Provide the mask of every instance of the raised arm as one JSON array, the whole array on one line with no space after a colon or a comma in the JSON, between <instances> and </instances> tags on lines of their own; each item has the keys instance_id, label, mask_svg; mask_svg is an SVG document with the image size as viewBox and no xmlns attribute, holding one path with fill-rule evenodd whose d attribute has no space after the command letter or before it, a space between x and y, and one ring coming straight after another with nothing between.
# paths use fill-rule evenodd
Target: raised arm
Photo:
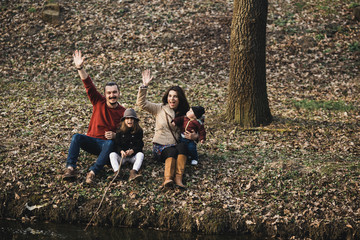
<instances>
[{"instance_id":1,"label":"raised arm","mask_svg":"<svg viewBox=\"0 0 360 240\"><path fill-rule=\"evenodd\" d=\"M146 69L148 70L144 70L142 73L142 79L143 85L141 86L146 87L147 87L152 79L153 79L153 76L151 76L151 72L150 69Z\"/></svg>"},{"instance_id":2,"label":"raised arm","mask_svg":"<svg viewBox=\"0 0 360 240\"><path fill-rule=\"evenodd\" d=\"M147 90L147 88L150 82L153 78L149 69L142 71L142 86L140 86L137 97L137 101L136 104L143 110L145 110L149 112L154 115L159 111L161 110L161 104L152 103L146 100Z\"/></svg>"},{"instance_id":3,"label":"raised arm","mask_svg":"<svg viewBox=\"0 0 360 240\"><path fill-rule=\"evenodd\" d=\"M84 69L83 66L85 58L86 57L82 57L81 51L77 50L76 50L73 55L74 62L75 66L76 67L81 78L81 79L85 79L89 76L88 75Z\"/></svg>"}]
</instances>

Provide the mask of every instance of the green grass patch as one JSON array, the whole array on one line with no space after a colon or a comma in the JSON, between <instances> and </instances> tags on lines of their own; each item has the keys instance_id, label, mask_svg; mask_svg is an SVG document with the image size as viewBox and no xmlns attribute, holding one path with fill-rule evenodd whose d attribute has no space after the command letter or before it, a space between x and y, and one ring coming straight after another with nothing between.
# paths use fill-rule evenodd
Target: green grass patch
<instances>
[{"instance_id":1,"label":"green grass patch","mask_svg":"<svg viewBox=\"0 0 360 240\"><path fill-rule=\"evenodd\" d=\"M359 52L360 50L360 45L358 41L354 42L350 44L349 45L349 51L352 52Z\"/></svg>"},{"instance_id":2,"label":"green grass patch","mask_svg":"<svg viewBox=\"0 0 360 240\"><path fill-rule=\"evenodd\" d=\"M36 8L35 8L32 7L27 10L29 11L27 12L34 13L37 11Z\"/></svg>"},{"instance_id":3,"label":"green grass patch","mask_svg":"<svg viewBox=\"0 0 360 240\"><path fill-rule=\"evenodd\" d=\"M305 2L300 1L300 2L295 3L296 10L299 12L303 11L303 10L305 7L307 3Z\"/></svg>"},{"instance_id":4,"label":"green grass patch","mask_svg":"<svg viewBox=\"0 0 360 240\"><path fill-rule=\"evenodd\" d=\"M303 100L297 101L293 100L292 102L296 108L301 108L309 110L314 110L321 109L333 111L347 111L355 109L355 107L342 101L325 101L307 100Z\"/></svg>"},{"instance_id":5,"label":"green grass patch","mask_svg":"<svg viewBox=\"0 0 360 240\"><path fill-rule=\"evenodd\" d=\"M317 34L315 37L315 38L318 42L324 39L325 38L324 34Z\"/></svg>"},{"instance_id":6,"label":"green grass patch","mask_svg":"<svg viewBox=\"0 0 360 240\"><path fill-rule=\"evenodd\" d=\"M350 9L360 6L360 4L358 3L353 2L349 4L349 7Z\"/></svg>"},{"instance_id":7,"label":"green grass patch","mask_svg":"<svg viewBox=\"0 0 360 240\"><path fill-rule=\"evenodd\" d=\"M335 10L330 7L332 6L325 4L327 5L320 4L316 6L319 10L323 11L325 14L329 14L334 13Z\"/></svg>"},{"instance_id":8,"label":"green grass patch","mask_svg":"<svg viewBox=\"0 0 360 240\"><path fill-rule=\"evenodd\" d=\"M274 21L274 23L276 26L280 26L281 27L285 26L289 24L294 24L295 22L294 18L294 14L292 13L287 13L285 17L283 18L279 18Z\"/></svg>"}]
</instances>

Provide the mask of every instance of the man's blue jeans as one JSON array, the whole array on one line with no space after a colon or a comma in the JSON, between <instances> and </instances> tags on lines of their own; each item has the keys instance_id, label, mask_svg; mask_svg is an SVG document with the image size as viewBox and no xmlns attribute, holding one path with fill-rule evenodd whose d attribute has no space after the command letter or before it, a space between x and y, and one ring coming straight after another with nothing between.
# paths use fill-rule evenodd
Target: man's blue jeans
<instances>
[{"instance_id":1,"label":"man's blue jeans","mask_svg":"<svg viewBox=\"0 0 360 240\"><path fill-rule=\"evenodd\" d=\"M75 170L79 154L81 148L82 149L90 153L98 156L98 157L94 165L93 164L90 168L96 175L106 164L110 164L109 155L113 150L114 146L114 142L111 140L104 140L87 136L82 134L74 134L71 142L68 154L67 162L66 167L72 166Z\"/></svg>"},{"instance_id":2,"label":"man's blue jeans","mask_svg":"<svg viewBox=\"0 0 360 240\"><path fill-rule=\"evenodd\" d=\"M189 154L191 158L190 160L198 160L197 146L195 141L187 139L183 137L180 137L180 142L182 142L186 144L188 151Z\"/></svg>"}]
</instances>

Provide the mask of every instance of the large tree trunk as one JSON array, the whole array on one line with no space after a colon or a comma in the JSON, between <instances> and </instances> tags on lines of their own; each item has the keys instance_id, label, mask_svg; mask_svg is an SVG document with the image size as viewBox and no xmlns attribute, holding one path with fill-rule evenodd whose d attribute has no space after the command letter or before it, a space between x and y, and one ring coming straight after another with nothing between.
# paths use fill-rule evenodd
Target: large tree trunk
<instances>
[{"instance_id":1,"label":"large tree trunk","mask_svg":"<svg viewBox=\"0 0 360 240\"><path fill-rule=\"evenodd\" d=\"M268 0L235 0L233 14L231 30L230 49L231 58L230 61L230 81L229 81L226 118L245 127L252 127L269 124L272 120L272 116L270 112L267 94L266 81L266 68L265 64L266 58L266 28Z\"/></svg>"}]
</instances>

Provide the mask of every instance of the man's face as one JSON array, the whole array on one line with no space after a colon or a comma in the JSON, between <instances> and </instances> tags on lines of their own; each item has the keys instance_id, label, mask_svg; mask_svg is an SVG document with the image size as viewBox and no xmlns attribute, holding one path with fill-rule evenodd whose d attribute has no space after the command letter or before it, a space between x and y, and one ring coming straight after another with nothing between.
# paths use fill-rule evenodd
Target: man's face
<instances>
[{"instance_id":1,"label":"man's face","mask_svg":"<svg viewBox=\"0 0 360 240\"><path fill-rule=\"evenodd\" d=\"M117 102L119 98L120 93L116 85L112 86L106 86L105 89L105 94L106 102L109 107L115 107L117 106Z\"/></svg>"}]
</instances>

